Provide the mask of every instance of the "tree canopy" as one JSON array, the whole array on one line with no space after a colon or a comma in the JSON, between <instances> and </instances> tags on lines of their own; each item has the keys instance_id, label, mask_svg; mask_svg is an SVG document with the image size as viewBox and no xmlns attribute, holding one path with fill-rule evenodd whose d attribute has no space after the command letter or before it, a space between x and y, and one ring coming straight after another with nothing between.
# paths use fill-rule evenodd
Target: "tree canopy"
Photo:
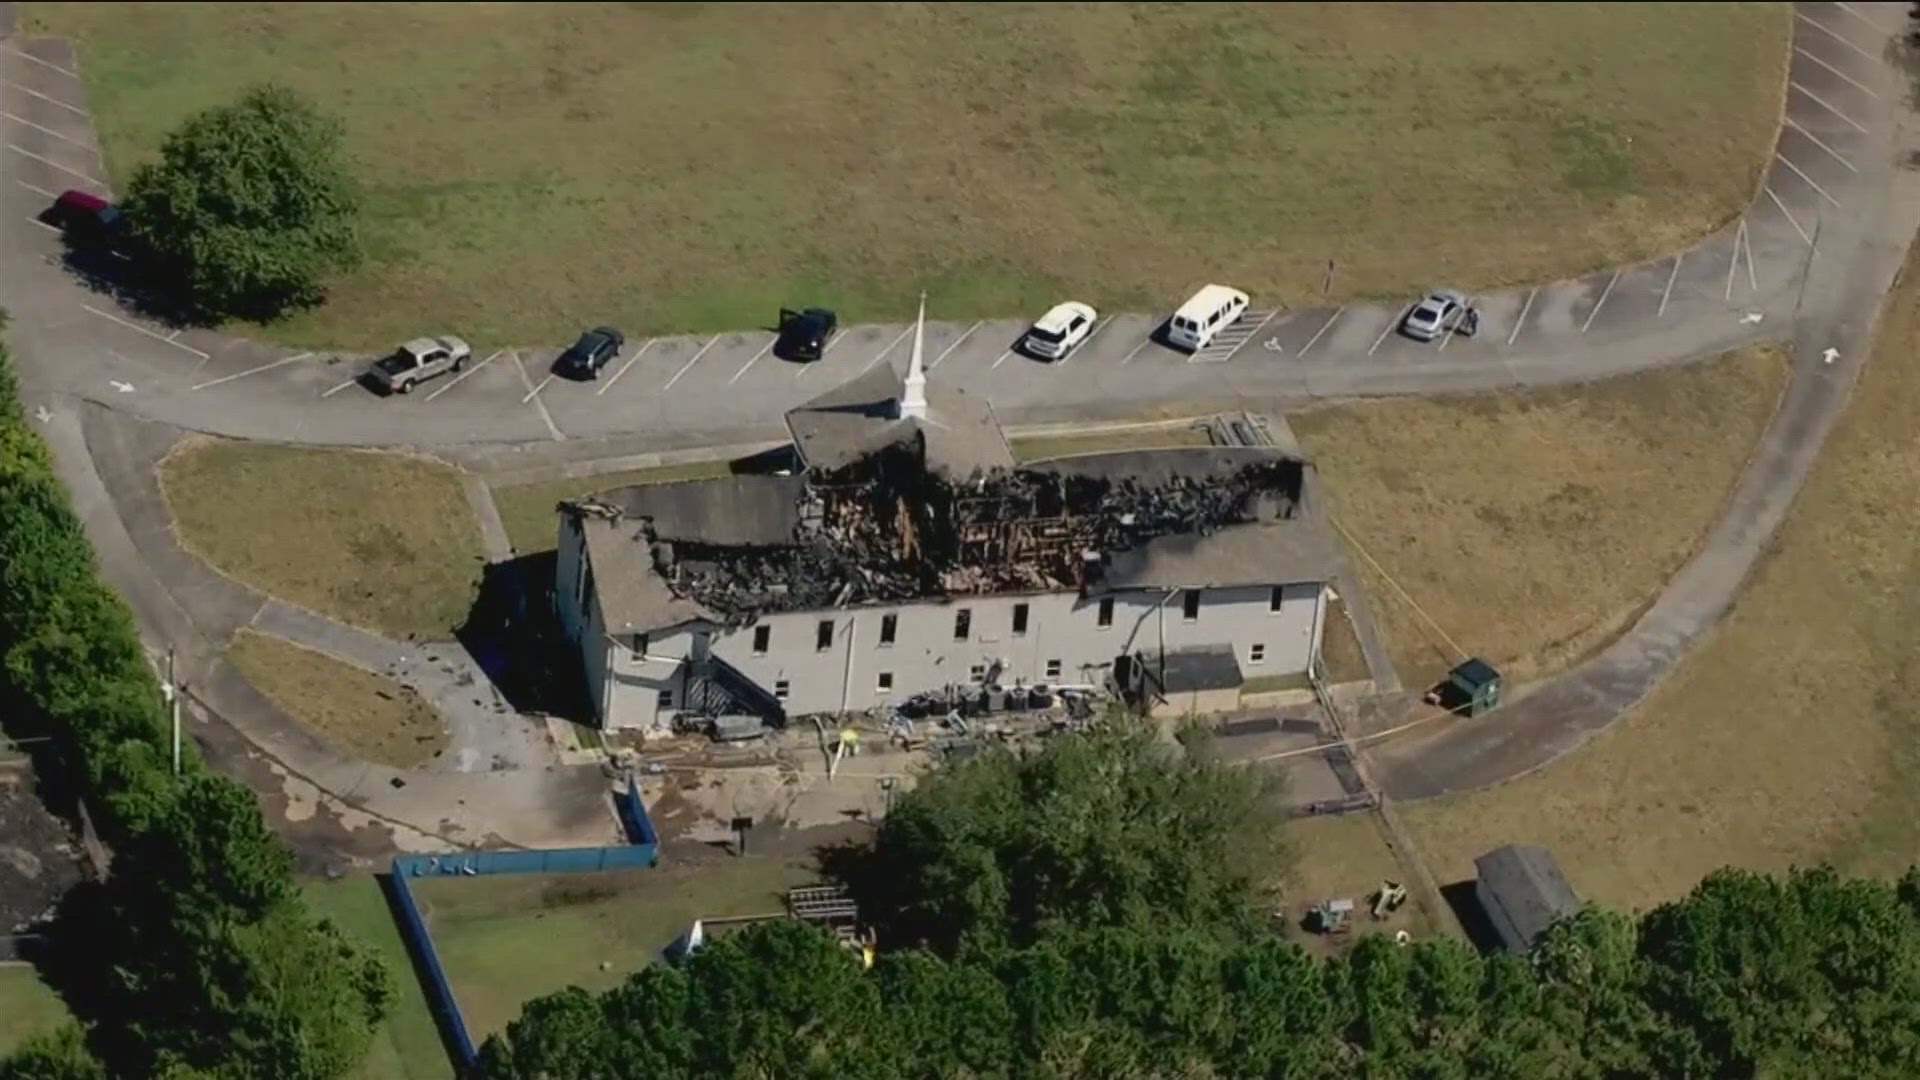
<instances>
[{"instance_id":1,"label":"tree canopy","mask_svg":"<svg viewBox=\"0 0 1920 1080\"><path fill-rule=\"evenodd\" d=\"M190 118L164 142L158 161L142 165L131 178L125 202L131 230L165 284L182 290L191 304L211 315L267 318L322 300L324 276L356 261L356 193L341 159L341 125L289 90L274 85L252 88L233 104L214 107Z\"/></svg>"}]
</instances>

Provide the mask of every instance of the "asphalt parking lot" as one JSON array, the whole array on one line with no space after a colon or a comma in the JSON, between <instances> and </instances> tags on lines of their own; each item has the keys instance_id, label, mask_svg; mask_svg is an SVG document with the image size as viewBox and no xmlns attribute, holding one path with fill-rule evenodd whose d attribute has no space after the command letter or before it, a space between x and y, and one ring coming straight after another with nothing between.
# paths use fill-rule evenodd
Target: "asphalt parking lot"
<instances>
[{"instance_id":1,"label":"asphalt parking lot","mask_svg":"<svg viewBox=\"0 0 1920 1080\"><path fill-rule=\"evenodd\" d=\"M1824 218L1843 209L1873 97L1863 68L1876 60L1847 33L1850 8L1802 4L1777 152L1747 214L1682 254L1584 277L1471 298L1484 314L1478 334L1417 342L1394 331L1415 297L1319 306L1303 298L1254 297L1250 312L1193 356L1161 345L1154 334L1167 312L1103 314L1090 339L1064 361L1038 362L1015 350L1025 319L929 323L924 352L934 376L988 397L1009 423L1066 421L1399 392L1441 392L1599 377L1754 341L1787 320ZM40 42L0 50L1 213L10 226L0 263L17 332L64 361L61 389L189 428L297 441L412 445L586 439L649 432L701 435L768 430L785 410L878 363L904 367L912 344L909 325L846 326L815 364L794 364L771 355L772 333L756 330L631 340L596 382L575 382L549 373L562 344L509 346L475 341L475 362L406 396L380 397L354 380L371 357L294 351L202 331L170 329L87 287L64 262L61 236L37 218L58 191L74 186L109 195L72 55L61 42ZM420 333L461 333L423 316Z\"/></svg>"}]
</instances>

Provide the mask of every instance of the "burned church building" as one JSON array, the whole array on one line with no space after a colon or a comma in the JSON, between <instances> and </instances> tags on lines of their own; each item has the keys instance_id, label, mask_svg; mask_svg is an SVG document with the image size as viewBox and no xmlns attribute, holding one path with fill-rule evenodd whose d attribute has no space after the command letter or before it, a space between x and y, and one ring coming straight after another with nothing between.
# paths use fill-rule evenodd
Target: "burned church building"
<instances>
[{"instance_id":1,"label":"burned church building","mask_svg":"<svg viewBox=\"0 0 1920 1080\"><path fill-rule=\"evenodd\" d=\"M599 721L608 728L662 728L676 717L758 716L776 726L791 716L864 712L951 687L1110 687L1117 671L1148 683L1181 653L1229 654L1238 672L1215 671L1211 707L1231 706L1238 680L1304 672L1317 655L1335 543L1313 508L1309 467L1272 447L1204 447L1091 454L1017 466L990 404L955 387L928 385L917 330L907 377L883 363L787 414L800 469L781 475L750 475L622 488L561 505L554 604L569 640L575 644Z\"/></svg>"}]
</instances>

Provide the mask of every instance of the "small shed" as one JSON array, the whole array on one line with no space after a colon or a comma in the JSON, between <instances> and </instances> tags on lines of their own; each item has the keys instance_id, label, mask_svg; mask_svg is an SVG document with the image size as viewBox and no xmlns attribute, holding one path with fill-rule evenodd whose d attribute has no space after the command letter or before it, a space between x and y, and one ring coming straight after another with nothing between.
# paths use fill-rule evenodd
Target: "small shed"
<instances>
[{"instance_id":1,"label":"small shed","mask_svg":"<svg viewBox=\"0 0 1920 1080\"><path fill-rule=\"evenodd\" d=\"M1475 894L1502 946L1513 953L1529 950L1537 936L1556 920L1580 910L1581 904L1548 850L1543 846L1512 843L1477 857Z\"/></svg>"},{"instance_id":2,"label":"small shed","mask_svg":"<svg viewBox=\"0 0 1920 1080\"><path fill-rule=\"evenodd\" d=\"M1477 657L1466 660L1451 670L1448 679L1447 708L1473 716L1492 709L1499 703L1501 678L1497 670Z\"/></svg>"},{"instance_id":3,"label":"small shed","mask_svg":"<svg viewBox=\"0 0 1920 1080\"><path fill-rule=\"evenodd\" d=\"M1150 709L1153 716L1164 717L1227 712L1238 708L1240 688L1245 681L1231 645L1217 645L1166 652L1158 664L1147 660L1148 678L1159 698Z\"/></svg>"}]
</instances>

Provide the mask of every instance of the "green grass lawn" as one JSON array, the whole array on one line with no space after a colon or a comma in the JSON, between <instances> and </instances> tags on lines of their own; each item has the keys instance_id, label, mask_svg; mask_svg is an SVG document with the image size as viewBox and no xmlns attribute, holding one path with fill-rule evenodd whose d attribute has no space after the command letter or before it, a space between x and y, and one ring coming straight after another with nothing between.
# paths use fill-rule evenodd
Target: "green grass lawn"
<instances>
[{"instance_id":1,"label":"green grass lawn","mask_svg":"<svg viewBox=\"0 0 1920 1080\"><path fill-rule=\"evenodd\" d=\"M1009 438L1010 449L1017 461L1030 462L1072 455L1211 445L1211 438L1204 428L1191 424L1122 428L1095 432L1021 436Z\"/></svg>"},{"instance_id":2,"label":"green grass lawn","mask_svg":"<svg viewBox=\"0 0 1920 1080\"><path fill-rule=\"evenodd\" d=\"M670 862L653 869L558 875L513 875L416 879L411 883L435 941L436 948L476 1044L517 1017L524 1001L576 984L594 990L610 988L657 957L659 951L699 918L780 912L786 888L817 880L811 861L751 856Z\"/></svg>"},{"instance_id":3,"label":"green grass lawn","mask_svg":"<svg viewBox=\"0 0 1920 1080\"><path fill-rule=\"evenodd\" d=\"M30 1037L50 1033L70 1017L67 1009L57 994L42 982L33 968L28 964L0 963L0 1058Z\"/></svg>"},{"instance_id":4,"label":"green grass lawn","mask_svg":"<svg viewBox=\"0 0 1920 1080\"><path fill-rule=\"evenodd\" d=\"M307 902L315 913L331 919L353 938L375 950L386 962L394 978L395 995L387 1019L376 1032L369 1056L348 1080L450 1080L454 1071L379 883L372 875L357 875L334 881L310 881L305 888Z\"/></svg>"},{"instance_id":5,"label":"green grass lawn","mask_svg":"<svg viewBox=\"0 0 1920 1080\"><path fill-rule=\"evenodd\" d=\"M456 470L440 461L409 455L198 438L180 445L160 466L160 477L182 544L221 571L260 590L351 624L391 635L445 640L469 613L484 560L479 531Z\"/></svg>"},{"instance_id":6,"label":"green grass lawn","mask_svg":"<svg viewBox=\"0 0 1920 1080\"><path fill-rule=\"evenodd\" d=\"M702 461L643 469L606 473L579 478L495 486L492 491L497 511L516 555L525 556L554 550L557 538L556 505L562 501L625 486L707 478L729 475L731 470L727 461Z\"/></svg>"},{"instance_id":7,"label":"green grass lawn","mask_svg":"<svg viewBox=\"0 0 1920 1080\"><path fill-rule=\"evenodd\" d=\"M1209 279L1298 305L1321 294L1331 258L1338 296L1543 279L1666 249L1733 217L1751 197L1778 118L1791 13L1787 4L1073 5L45 4L26 8L29 30L74 36L111 175L120 187L183 118L264 79L293 86L345 121L349 154L365 190L367 265L335 285L331 304L272 332L308 345L381 346L429 330L456 330L477 344L559 342L587 323L612 322L632 334L762 326L781 304L829 303L849 322L905 316L922 287L940 317L1035 312L1069 295L1106 308L1164 309Z\"/></svg>"}]
</instances>

